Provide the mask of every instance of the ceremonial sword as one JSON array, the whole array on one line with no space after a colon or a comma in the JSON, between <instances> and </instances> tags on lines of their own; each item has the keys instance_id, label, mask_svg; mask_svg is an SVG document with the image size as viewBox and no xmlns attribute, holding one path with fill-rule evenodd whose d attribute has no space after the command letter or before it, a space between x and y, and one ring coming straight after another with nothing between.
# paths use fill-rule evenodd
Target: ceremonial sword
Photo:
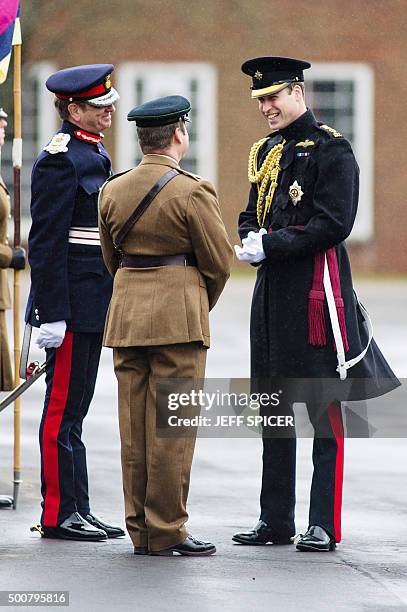
<instances>
[{"instance_id":1,"label":"ceremonial sword","mask_svg":"<svg viewBox=\"0 0 407 612\"><path fill-rule=\"evenodd\" d=\"M19 375L23 382L21 383L0 401L0 412L2 412L8 405L12 403L38 380L45 372L45 362L40 365L38 361L32 362L28 365L28 361L31 337L32 329L31 325L27 323L25 328L22 346L21 357L20 362Z\"/></svg>"}]
</instances>

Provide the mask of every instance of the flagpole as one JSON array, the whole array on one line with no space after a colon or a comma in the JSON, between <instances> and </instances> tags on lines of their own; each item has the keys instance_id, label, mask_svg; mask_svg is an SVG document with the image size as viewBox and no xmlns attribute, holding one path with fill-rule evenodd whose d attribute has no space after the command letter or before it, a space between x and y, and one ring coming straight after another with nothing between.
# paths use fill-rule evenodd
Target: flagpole
<instances>
[{"instance_id":1,"label":"flagpole","mask_svg":"<svg viewBox=\"0 0 407 612\"><path fill-rule=\"evenodd\" d=\"M14 102L14 128L13 151L14 189L14 247L20 246L21 238L20 182L22 162L21 95L21 43L13 46L14 56L13 94ZM20 329L20 270L14 269L13 325L14 333L14 388L20 384L19 367L21 354ZM13 508L17 509L18 494L21 481L21 418L20 397L14 403L14 459L13 482Z\"/></svg>"}]
</instances>

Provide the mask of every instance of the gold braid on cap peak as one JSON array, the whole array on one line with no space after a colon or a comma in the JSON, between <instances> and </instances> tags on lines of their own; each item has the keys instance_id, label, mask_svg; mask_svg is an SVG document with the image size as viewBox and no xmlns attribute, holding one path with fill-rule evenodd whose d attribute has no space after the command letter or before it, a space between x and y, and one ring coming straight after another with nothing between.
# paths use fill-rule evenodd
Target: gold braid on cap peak
<instances>
[{"instance_id":1,"label":"gold braid on cap peak","mask_svg":"<svg viewBox=\"0 0 407 612\"><path fill-rule=\"evenodd\" d=\"M253 144L249 154L248 171L248 178L251 184L258 184L257 213L257 219L259 227L263 227L267 213L269 212L274 194L277 187L277 180L281 168L279 164L280 162L285 141L274 146L268 153L264 161L259 169L257 169L257 162L259 150L269 138L263 138ZM268 186L268 192L266 196L264 206L263 201Z\"/></svg>"}]
</instances>

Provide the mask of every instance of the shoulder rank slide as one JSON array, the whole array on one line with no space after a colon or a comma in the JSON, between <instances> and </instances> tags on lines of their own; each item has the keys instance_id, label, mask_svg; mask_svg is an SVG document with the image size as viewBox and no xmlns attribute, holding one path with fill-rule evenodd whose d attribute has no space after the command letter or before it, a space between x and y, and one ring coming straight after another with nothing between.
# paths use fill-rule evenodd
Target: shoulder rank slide
<instances>
[{"instance_id":1,"label":"shoulder rank slide","mask_svg":"<svg viewBox=\"0 0 407 612\"><path fill-rule=\"evenodd\" d=\"M183 169L179 167L177 168L178 172L195 180L198 181L202 180L202 177L196 174L194 174Z\"/></svg>"},{"instance_id":2,"label":"shoulder rank slide","mask_svg":"<svg viewBox=\"0 0 407 612\"><path fill-rule=\"evenodd\" d=\"M71 138L70 134L64 133L59 133L54 135L52 139L48 145L44 147L44 151L48 151L50 154L55 154L68 151L67 145Z\"/></svg>"}]
</instances>

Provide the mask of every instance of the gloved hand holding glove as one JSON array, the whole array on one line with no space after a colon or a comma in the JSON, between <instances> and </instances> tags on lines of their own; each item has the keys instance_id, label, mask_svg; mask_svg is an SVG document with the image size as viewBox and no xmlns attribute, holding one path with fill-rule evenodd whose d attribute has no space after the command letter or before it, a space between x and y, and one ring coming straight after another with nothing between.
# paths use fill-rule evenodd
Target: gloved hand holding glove
<instances>
[{"instance_id":1,"label":"gloved hand holding glove","mask_svg":"<svg viewBox=\"0 0 407 612\"><path fill-rule=\"evenodd\" d=\"M56 348L60 347L64 339L66 330L66 320L61 321L46 323L40 325L40 332L38 337L36 343L39 348Z\"/></svg>"},{"instance_id":2,"label":"gloved hand holding glove","mask_svg":"<svg viewBox=\"0 0 407 612\"><path fill-rule=\"evenodd\" d=\"M237 258L241 261L249 263L258 263L265 259L265 255L262 242L262 236L268 233L265 228L261 228L258 232L250 231L247 237L242 240L243 247L236 245L234 247Z\"/></svg>"},{"instance_id":3,"label":"gloved hand holding glove","mask_svg":"<svg viewBox=\"0 0 407 612\"><path fill-rule=\"evenodd\" d=\"M12 250L12 258L9 267L14 269L21 270L25 268L26 262L26 256L25 249L21 247L13 247Z\"/></svg>"}]
</instances>

